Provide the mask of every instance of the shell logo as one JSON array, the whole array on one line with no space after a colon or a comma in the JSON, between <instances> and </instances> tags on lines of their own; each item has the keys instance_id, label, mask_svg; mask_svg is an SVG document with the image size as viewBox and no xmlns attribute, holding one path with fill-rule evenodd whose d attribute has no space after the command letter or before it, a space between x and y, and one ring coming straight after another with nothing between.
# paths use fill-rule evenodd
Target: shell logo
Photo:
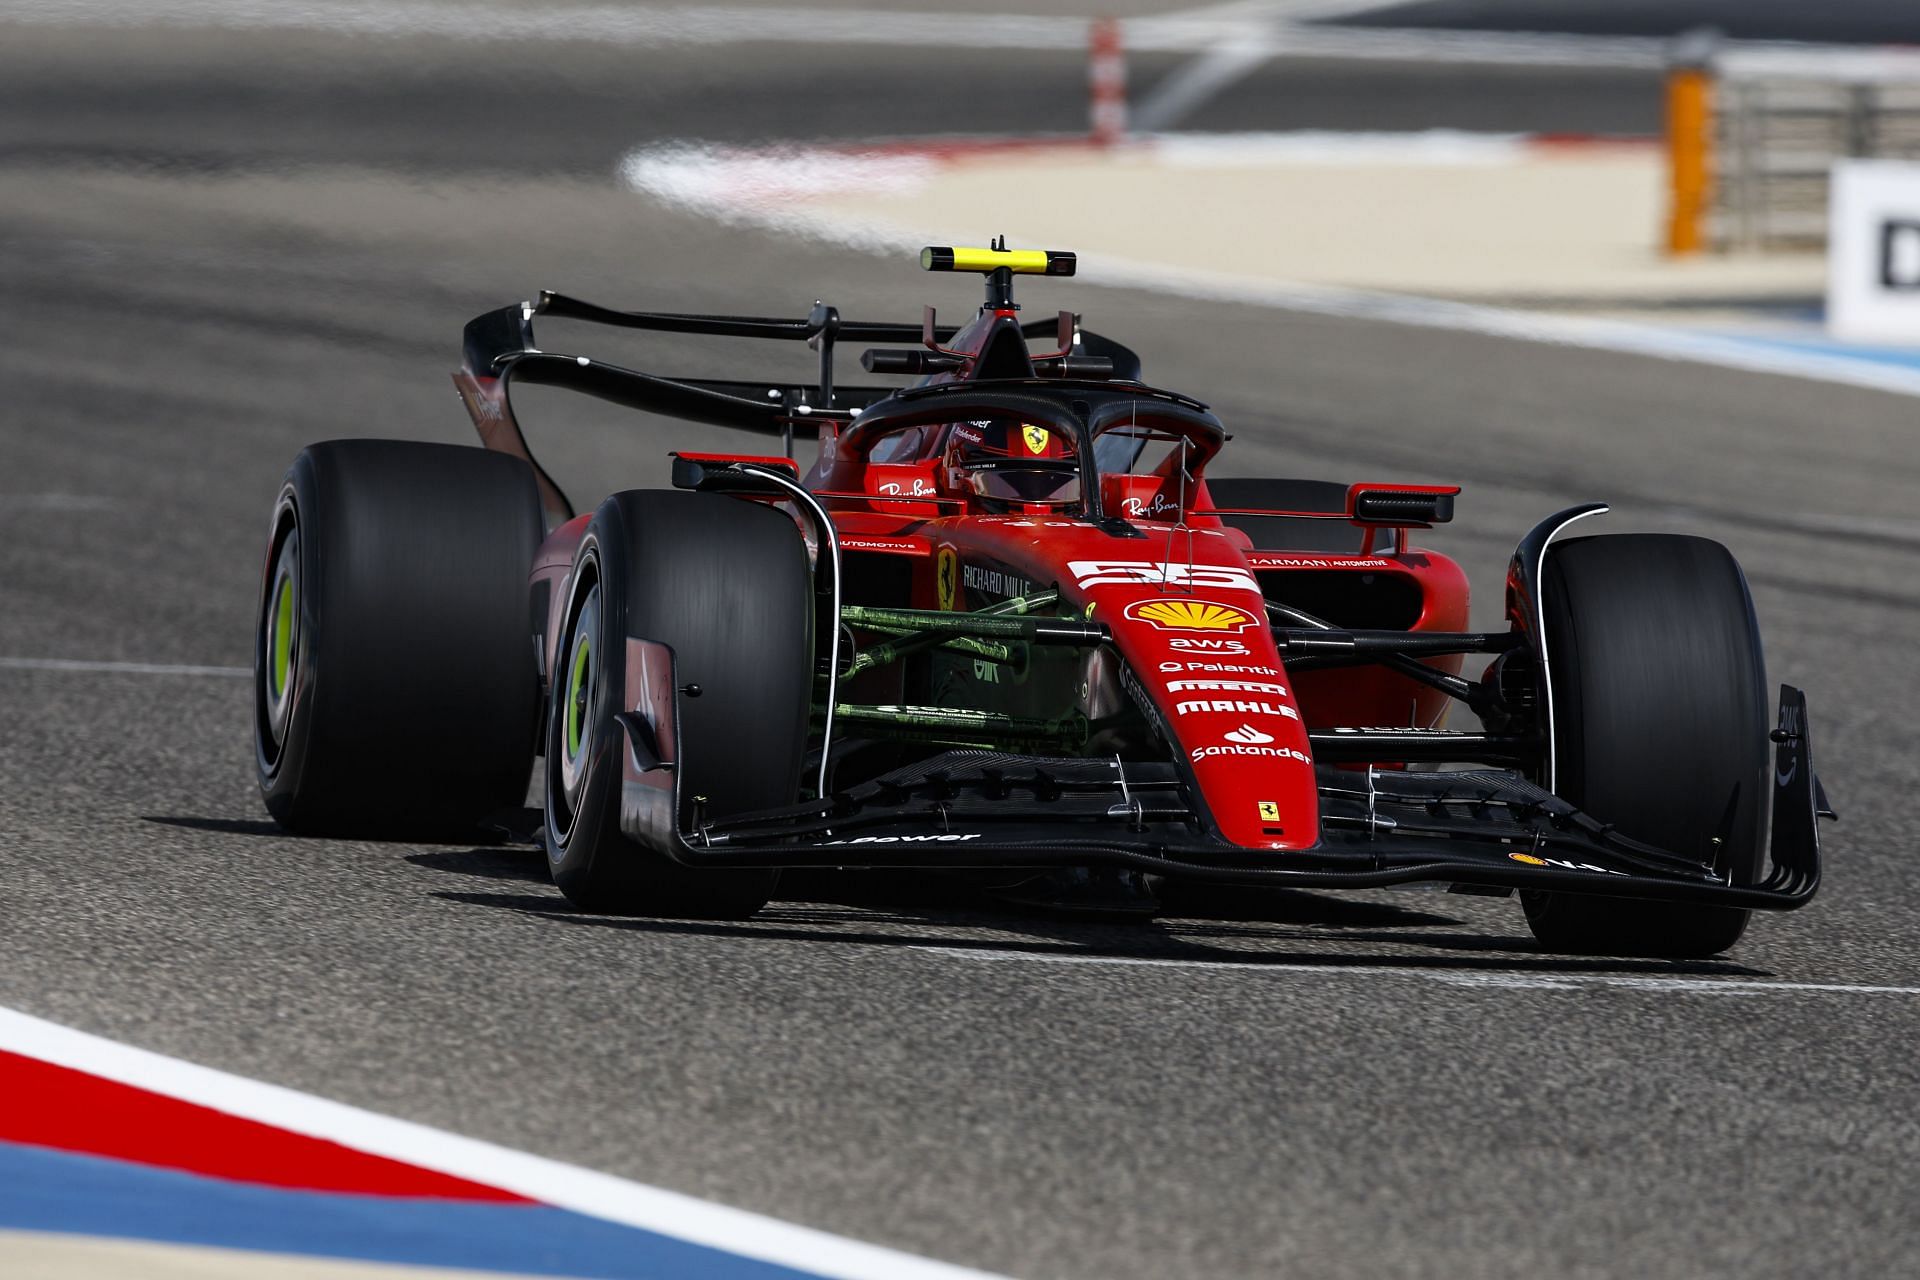
<instances>
[{"instance_id":1,"label":"shell logo","mask_svg":"<svg viewBox=\"0 0 1920 1280\"><path fill-rule=\"evenodd\" d=\"M1250 612L1234 606L1196 599L1157 599L1133 603L1123 613L1126 618L1149 623L1159 630L1229 632L1240 632L1254 625L1257 620Z\"/></svg>"}]
</instances>

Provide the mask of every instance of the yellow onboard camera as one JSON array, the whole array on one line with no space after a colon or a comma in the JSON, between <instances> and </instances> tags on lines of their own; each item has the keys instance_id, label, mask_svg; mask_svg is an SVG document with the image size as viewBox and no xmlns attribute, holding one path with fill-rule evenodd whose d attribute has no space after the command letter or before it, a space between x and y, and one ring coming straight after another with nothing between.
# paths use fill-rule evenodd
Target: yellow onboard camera
<instances>
[{"instance_id":1,"label":"yellow onboard camera","mask_svg":"<svg viewBox=\"0 0 1920 1280\"><path fill-rule=\"evenodd\" d=\"M931 271L957 271L990 273L1003 268L1014 274L1030 274L1054 276L1072 276L1076 274L1077 255L1070 251L1006 248L1003 237L989 247L952 246L948 247L930 246L922 249L920 260L923 269Z\"/></svg>"}]
</instances>

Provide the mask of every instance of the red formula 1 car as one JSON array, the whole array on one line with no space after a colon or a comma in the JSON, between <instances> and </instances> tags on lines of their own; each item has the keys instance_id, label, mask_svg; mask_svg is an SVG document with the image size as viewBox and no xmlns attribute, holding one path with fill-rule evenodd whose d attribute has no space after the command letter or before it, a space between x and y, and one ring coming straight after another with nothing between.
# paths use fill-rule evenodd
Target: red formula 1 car
<instances>
[{"instance_id":1,"label":"red formula 1 car","mask_svg":"<svg viewBox=\"0 0 1920 1280\"><path fill-rule=\"evenodd\" d=\"M964 328L857 323L822 305L804 320L619 312L551 293L470 322L457 384L486 449L359 439L314 445L295 459L272 519L258 634L256 756L267 809L292 829L396 833L465 826L523 802L535 754L546 756L541 837L555 881L583 909L665 915L742 915L765 904L781 867L964 867L1030 900L1149 911L1159 877L1330 890L1426 881L1521 899L1534 934L1549 948L1699 956L1731 946L1752 910L1801 906L1819 883L1817 816L1832 816L1811 766L1803 695L1783 685L1771 733L1759 635L1742 571L1720 544L1682 536L1559 537L1600 503L1553 514L1521 541L1507 576L1507 630L1468 632L1468 579L1412 535L1451 518L1456 487L1208 478L1227 432L1199 400L1144 384L1137 356L1064 314L1023 326L1011 294L1016 274L1072 275L1072 254L994 249L927 249L923 267L984 273L987 302ZM507 393L520 382L569 387L626 407L760 432L786 445L780 456L678 452L670 490L621 490L580 515L530 456ZM819 352L817 385L665 378L535 346L534 316L681 334L805 340ZM912 343L864 352L866 370L915 378L905 389L836 386L832 357L846 341ZM804 474L792 458L796 432L818 433L818 458ZM1479 728L1444 728L1452 703L1467 704Z\"/></svg>"}]
</instances>

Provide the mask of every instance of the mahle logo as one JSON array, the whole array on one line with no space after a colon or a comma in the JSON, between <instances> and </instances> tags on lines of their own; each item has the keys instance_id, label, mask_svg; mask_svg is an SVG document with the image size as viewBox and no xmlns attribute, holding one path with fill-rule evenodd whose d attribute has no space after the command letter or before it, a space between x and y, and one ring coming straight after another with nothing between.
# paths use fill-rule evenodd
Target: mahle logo
<instances>
[{"instance_id":1,"label":"mahle logo","mask_svg":"<svg viewBox=\"0 0 1920 1280\"><path fill-rule=\"evenodd\" d=\"M1257 620L1249 611L1237 607L1203 600L1163 598L1134 603L1128 606L1123 615L1129 619L1148 622L1158 631L1207 631L1236 633L1254 625Z\"/></svg>"},{"instance_id":2,"label":"mahle logo","mask_svg":"<svg viewBox=\"0 0 1920 1280\"><path fill-rule=\"evenodd\" d=\"M1253 714L1298 719L1298 713L1291 707L1283 703L1254 699L1234 699L1217 698L1182 700L1177 702L1175 715L1185 715L1199 713L1225 713L1239 715Z\"/></svg>"}]
</instances>

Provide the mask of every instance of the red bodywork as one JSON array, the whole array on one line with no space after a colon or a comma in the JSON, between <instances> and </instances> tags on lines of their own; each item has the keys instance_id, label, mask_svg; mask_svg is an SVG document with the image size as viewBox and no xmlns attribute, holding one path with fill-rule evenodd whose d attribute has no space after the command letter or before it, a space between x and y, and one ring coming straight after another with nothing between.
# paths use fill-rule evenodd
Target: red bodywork
<instances>
[{"instance_id":1,"label":"red bodywork","mask_svg":"<svg viewBox=\"0 0 1920 1280\"><path fill-rule=\"evenodd\" d=\"M1055 505L984 500L949 461L955 423L918 427L904 450L896 439L882 462L871 457L877 440L853 424L820 419L820 458L803 479L835 519L846 580L856 585L882 564L896 592L905 565L906 596L866 601L928 609L972 609L1051 586L1059 591L1058 613L1105 622L1123 666L1101 652L1070 659L1080 665L1054 682L967 681L964 662L953 672L960 703L1018 714L1057 714L1062 708L1033 705L1046 689L1066 690L1096 724L1104 708L1128 699L1121 682L1134 681L1189 768L1218 837L1240 847L1281 851L1309 848L1322 838L1309 731L1344 726L1440 728L1450 701L1442 692L1376 665L1303 672L1289 678L1267 623L1261 579L1312 574L1312 598L1333 601L1323 615L1336 624L1448 632L1464 630L1468 619L1468 579L1454 560L1407 545L1406 528L1354 522L1355 552L1255 550L1249 537L1215 514L1203 473L1220 441L1197 439L1169 454L1156 471L1100 476L1103 507L1124 514L1125 535L1063 514ZM560 523L540 549L533 567L534 599L549 602L543 672L553 671L566 576L589 516ZM928 382L968 381L986 344L1015 317L1012 311L985 311L943 347L963 362ZM786 458L684 453L683 457L793 466ZM1389 617L1342 618L1340 601L1350 597ZM864 691L871 702L909 701L897 686L882 684ZM1430 658L1436 669L1458 674L1461 656ZM1455 493L1427 486L1369 486L1410 493ZM1056 457L1059 449L1036 441L1034 458ZM1280 586L1264 594L1291 599L1303 593Z\"/></svg>"}]
</instances>

